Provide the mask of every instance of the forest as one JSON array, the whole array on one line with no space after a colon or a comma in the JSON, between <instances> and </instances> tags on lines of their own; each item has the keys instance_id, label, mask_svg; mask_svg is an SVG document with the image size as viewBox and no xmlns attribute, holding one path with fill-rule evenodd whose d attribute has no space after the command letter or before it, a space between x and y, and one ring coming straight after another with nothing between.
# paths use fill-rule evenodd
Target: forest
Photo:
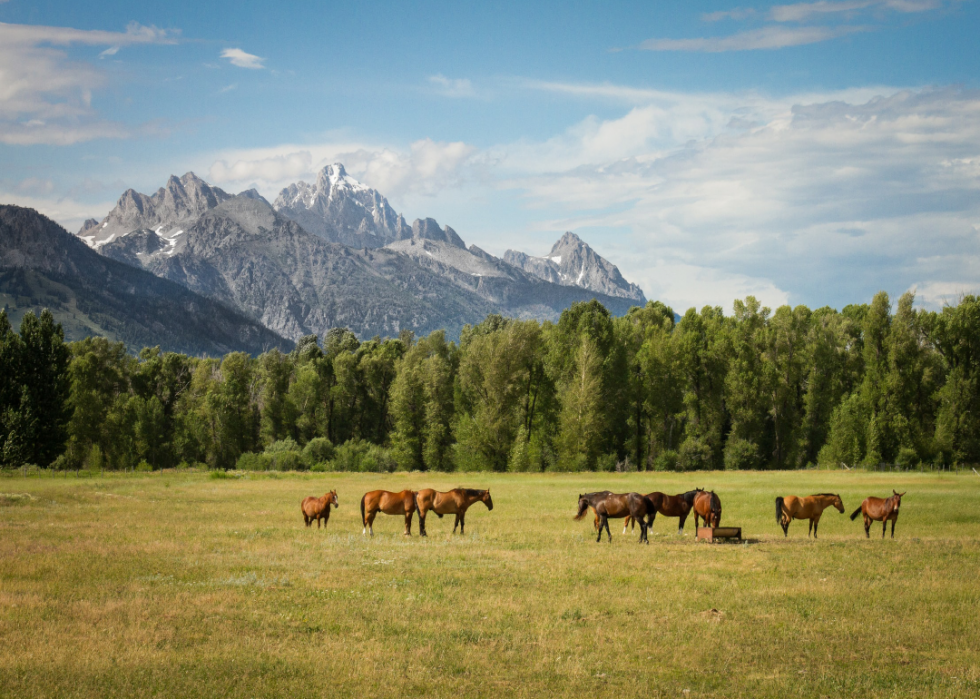
<instances>
[{"instance_id":1,"label":"forest","mask_svg":"<svg viewBox=\"0 0 980 699\"><path fill-rule=\"evenodd\" d=\"M677 323L672 308L655 301L615 318L597 301L574 304L554 323L491 316L463 330L457 343L440 331L418 339L405 330L396 338L361 340L344 328L302 338L288 355L275 349L255 357L237 351L220 358L194 357L147 348L134 355L123 345L96 336L68 344L49 311L25 314L18 333L0 312L0 460L6 469L26 465L57 469L155 469L202 465L211 469L349 471L581 471L797 469L818 465L913 468L980 464L980 299L968 295L936 312L914 307L914 293L903 294L895 307L882 291L870 303L835 309L780 306L774 313L752 297L736 301L728 316L718 307L688 310Z\"/></svg>"}]
</instances>

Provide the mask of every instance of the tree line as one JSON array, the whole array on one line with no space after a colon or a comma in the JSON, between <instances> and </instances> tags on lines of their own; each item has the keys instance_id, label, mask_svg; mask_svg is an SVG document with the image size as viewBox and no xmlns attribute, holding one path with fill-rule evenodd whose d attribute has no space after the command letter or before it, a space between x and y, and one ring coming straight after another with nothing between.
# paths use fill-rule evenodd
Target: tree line
<instances>
[{"instance_id":1,"label":"tree line","mask_svg":"<svg viewBox=\"0 0 980 699\"><path fill-rule=\"evenodd\" d=\"M444 333L362 341L345 328L302 338L290 354L274 350L255 357L237 351L220 358L201 358L149 348L133 356L123 345L96 336L68 344L50 312L25 315L18 334L0 312L0 458L6 467L28 464L57 468L151 469L202 463L213 469L515 471L794 469L819 464L918 466L980 464L980 299L969 295L937 312L914 308L914 294L903 295L894 309L883 291L869 303L840 310L782 306L773 312L751 297L736 302L730 316L717 307L689 310L677 323L672 308L655 301L615 318L597 301L574 304L554 323L491 316L464 329L458 342L447 341Z\"/></svg>"}]
</instances>

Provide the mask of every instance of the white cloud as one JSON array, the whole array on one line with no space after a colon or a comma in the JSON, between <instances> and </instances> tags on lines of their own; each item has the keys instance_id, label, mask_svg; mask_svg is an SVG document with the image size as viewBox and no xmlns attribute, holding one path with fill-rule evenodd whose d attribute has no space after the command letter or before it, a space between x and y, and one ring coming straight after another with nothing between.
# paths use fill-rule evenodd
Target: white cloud
<instances>
[{"instance_id":1,"label":"white cloud","mask_svg":"<svg viewBox=\"0 0 980 699\"><path fill-rule=\"evenodd\" d=\"M65 51L53 47L109 45L102 55L113 55L119 47L146 44L176 44L178 32L131 23L125 32L94 31L34 25L0 24L0 142L19 145L44 144L63 145L99 138L116 138L128 135L129 129L100 119L91 106L93 93L105 85L106 75L89 63L71 59Z\"/></svg>"},{"instance_id":2,"label":"white cloud","mask_svg":"<svg viewBox=\"0 0 980 699\"><path fill-rule=\"evenodd\" d=\"M717 95L693 95L686 104L682 95L665 96L658 105L633 108L616 120L587 119L544 143L517 143L495 149L501 185L521 194L529 206L544 212L561 211L562 217L540 224L551 231L574 229L616 251L613 258L627 278L638 280L650 297L693 303L702 289L729 290L713 301L720 304L755 287L771 304L789 289L795 298L830 303L860 301L881 287L899 292L916 280L980 280L980 93L951 89L888 92L863 101L846 102L833 95L768 100L760 96Z\"/></svg>"},{"instance_id":3,"label":"white cloud","mask_svg":"<svg viewBox=\"0 0 980 699\"><path fill-rule=\"evenodd\" d=\"M342 141L303 146L292 145L219 154L210 167L209 178L217 184L242 187L256 185L267 197L273 197L284 187L300 179L310 179L326 164L341 162L352 176L394 199L410 194L430 195L448 187L458 186L466 177L466 169L476 151L474 147L461 142L437 142L430 139L422 139L411 144L407 150L386 146Z\"/></svg>"},{"instance_id":4,"label":"white cloud","mask_svg":"<svg viewBox=\"0 0 980 699\"><path fill-rule=\"evenodd\" d=\"M730 36L682 39L652 39L644 41L637 47L642 50L657 51L686 51L715 53L720 52L755 50L769 50L818 43L858 32L868 31L868 27L850 26L829 27L823 26L807 26L799 27L767 26L758 29L741 32Z\"/></svg>"},{"instance_id":5,"label":"white cloud","mask_svg":"<svg viewBox=\"0 0 980 699\"><path fill-rule=\"evenodd\" d=\"M217 94L222 94L233 91L237 89L238 85L237 83L233 83L219 89Z\"/></svg>"},{"instance_id":6,"label":"white cloud","mask_svg":"<svg viewBox=\"0 0 980 699\"><path fill-rule=\"evenodd\" d=\"M439 93L445 96L454 97L471 97L475 95L475 91L469 79L451 79L439 74L428 77L429 83L438 88Z\"/></svg>"},{"instance_id":7,"label":"white cloud","mask_svg":"<svg viewBox=\"0 0 980 699\"><path fill-rule=\"evenodd\" d=\"M980 294L980 284L976 281L968 282L931 281L913 285L910 290L915 292L917 300L932 308L940 308L947 305L956 305L963 296L969 294L976 295Z\"/></svg>"},{"instance_id":8,"label":"white cloud","mask_svg":"<svg viewBox=\"0 0 980 699\"><path fill-rule=\"evenodd\" d=\"M14 188L5 191L4 187L0 186L0 202L6 204L32 208L54 220L64 227L70 232L74 233L78 231L85 220L89 218L101 218L115 206L116 201L106 201L99 203L84 203L68 198L58 198L46 196L45 188L42 184L40 191L22 192Z\"/></svg>"},{"instance_id":9,"label":"white cloud","mask_svg":"<svg viewBox=\"0 0 980 699\"><path fill-rule=\"evenodd\" d=\"M861 10L872 9L882 9L895 11L903 13L914 13L937 9L943 5L937 0L856 0L832 1L823 0L816 2L791 4L773 7L770 11L770 17L776 22L800 22L814 18L830 16L843 13L854 13Z\"/></svg>"},{"instance_id":10,"label":"white cloud","mask_svg":"<svg viewBox=\"0 0 980 699\"><path fill-rule=\"evenodd\" d=\"M232 65L243 68L257 70L266 68L263 64L266 59L246 52L238 48L229 48L222 51L220 57L227 59Z\"/></svg>"}]
</instances>

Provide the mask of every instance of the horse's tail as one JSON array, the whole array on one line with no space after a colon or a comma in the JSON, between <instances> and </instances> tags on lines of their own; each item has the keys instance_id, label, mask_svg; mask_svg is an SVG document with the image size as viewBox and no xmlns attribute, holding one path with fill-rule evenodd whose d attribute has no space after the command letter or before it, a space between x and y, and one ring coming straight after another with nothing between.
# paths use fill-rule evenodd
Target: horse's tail
<instances>
[{"instance_id":1,"label":"horse's tail","mask_svg":"<svg viewBox=\"0 0 980 699\"><path fill-rule=\"evenodd\" d=\"M776 497L775 501L776 511L776 518L777 524L781 524L782 513L782 509L784 498L782 497Z\"/></svg>"},{"instance_id":2,"label":"horse's tail","mask_svg":"<svg viewBox=\"0 0 980 699\"><path fill-rule=\"evenodd\" d=\"M850 517L851 520L854 521L858 515L862 512L863 504L862 505L862 506L857 508L852 514Z\"/></svg>"},{"instance_id":3,"label":"horse's tail","mask_svg":"<svg viewBox=\"0 0 980 699\"><path fill-rule=\"evenodd\" d=\"M362 498L360 502L360 508L362 519L362 524L366 527L365 506L366 493Z\"/></svg>"}]
</instances>

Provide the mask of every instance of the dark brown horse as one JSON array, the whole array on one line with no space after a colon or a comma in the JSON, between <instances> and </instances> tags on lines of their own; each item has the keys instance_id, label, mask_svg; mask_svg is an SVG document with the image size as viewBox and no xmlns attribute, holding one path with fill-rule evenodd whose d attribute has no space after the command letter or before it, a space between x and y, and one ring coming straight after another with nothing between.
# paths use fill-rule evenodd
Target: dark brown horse
<instances>
[{"instance_id":1,"label":"dark brown horse","mask_svg":"<svg viewBox=\"0 0 980 699\"><path fill-rule=\"evenodd\" d=\"M697 488L696 489L672 496L657 492L650 493L646 495L656 506L656 512L649 517L648 528L652 528L656 515L660 514L664 516L679 518L678 534L682 536L685 522L693 506L694 499L698 493L703 492L703 489ZM634 526L634 520L628 516L624 524L624 535L626 531L626 526Z\"/></svg>"},{"instance_id":2,"label":"dark brown horse","mask_svg":"<svg viewBox=\"0 0 980 699\"><path fill-rule=\"evenodd\" d=\"M699 517L703 518L705 526L712 527L716 527L720 526L722 510L720 500L714 491L707 492L703 491L696 495L694 499L693 508L695 519L695 527L697 530Z\"/></svg>"},{"instance_id":3,"label":"dark brown horse","mask_svg":"<svg viewBox=\"0 0 980 699\"><path fill-rule=\"evenodd\" d=\"M653 502L644 496L637 493L615 494L608 491L595 493L590 493L579 496L578 511L574 519L581 520L585 515L590 507L594 509L600 520L597 543L601 541L602 529L606 530L608 539L611 543L611 534L608 523L608 519L630 516L640 523L641 531L639 543L648 543L646 517L657 510Z\"/></svg>"},{"instance_id":4,"label":"dark brown horse","mask_svg":"<svg viewBox=\"0 0 980 699\"><path fill-rule=\"evenodd\" d=\"M417 492L416 498L419 515L420 536L427 536L425 525L426 514L431 510L440 518L447 514L456 514L453 533L459 525L461 535L464 534L466 512L470 506L479 501L484 503L490 512L493 508L493 502L489 490L456 488L446 492L441 492L430 489L424 489Z\"/></svg>"},{"instance_id":5,"label":"dark brown horse","mask_svg":"<svg viewBox=\"0 0 980 699\"><path fill-rule=\"evenodd\" d=\"M870 527L872 521L883 521L882 539L884 538L888 521L892 521L891 538L894 538L895 524L898 518L902 497L905 493L899 493L893 490L893 495L885 499L869 497L863 501L861 506L849 518L854 521L859 513L863 513L866 537L870 539Z\"/></svg>"},{"instance_id":6,"label":"dark brown horse","mask_svg":"<svg viewBox=\"0 0 980 699\"><path fill-rule=\"evenodd\" d=\"M808 519L810 524L808 531L808 538L812 530L813 537L817 539L817 530L823 511L827 508L833 506L842 514L845 510L839 494L823 493L800 498L796 496L776 497L776 521L782 528L784 532L784 537L788 536L788 527L793 519Z\"/></svg>"},{"instance_id":7,"label":"dark brown horse","mask_svg":"<svg viewBox=\"0 0 980 699\"><path fill-rule=\"evenodd\" d=\"M403 514L405 518L405 536L410 536L412 518L416 510L416 493L408 489L397 493L381 490L367 492L361 499L361 511L365 534L369 532L373 537L373 522L378 512L391 515L398 515Z\"/></svg>"},{"instance_id":8,"label":"dark brown horse","mask_svg":"<svg viewBox=\"0 0 980 699\"><path fill-rule=\"evenodd\" d=\"M333 490L318 498L311 496L304 498L301 504L301 508L306 526L310 527L314 519L317 521L318 529L320 528L320 522L322 517L324 529L326 526L330 516L331 504L335 507L339 507L339 503L336 490Z\"/></svg>"}]
</instances>

